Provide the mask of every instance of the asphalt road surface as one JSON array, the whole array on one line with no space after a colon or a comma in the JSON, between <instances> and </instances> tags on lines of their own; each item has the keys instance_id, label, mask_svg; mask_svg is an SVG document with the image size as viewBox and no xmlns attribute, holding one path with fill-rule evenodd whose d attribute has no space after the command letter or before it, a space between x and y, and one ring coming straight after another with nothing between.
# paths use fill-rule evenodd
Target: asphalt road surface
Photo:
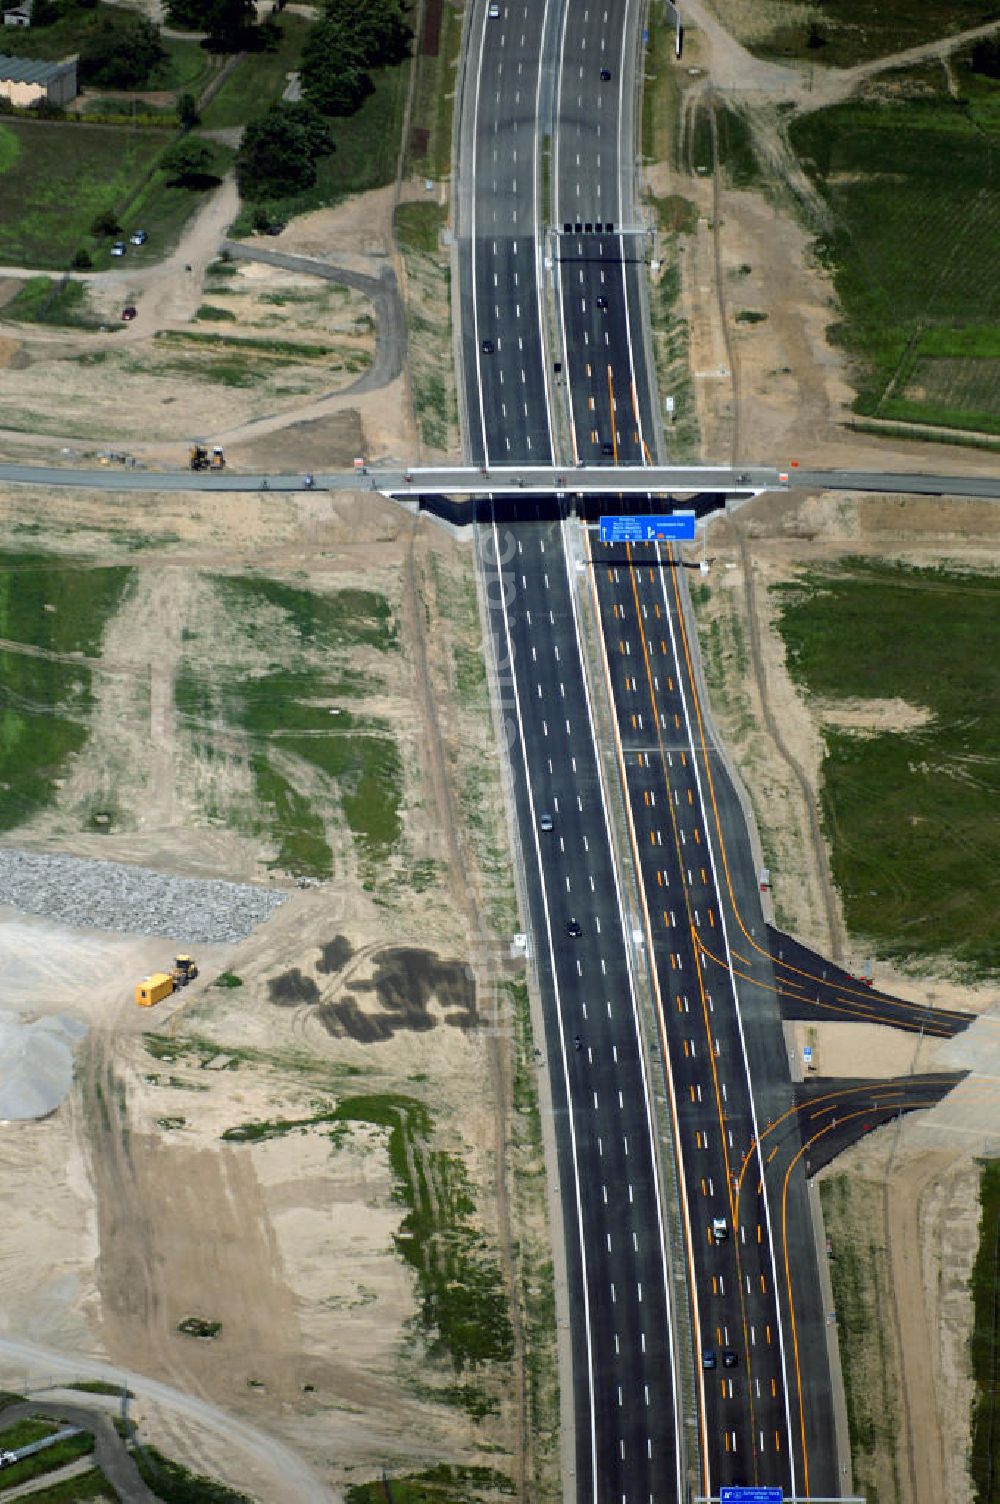
<instances>
[{"instance_id":1,"label":"asphalt road surface","mask_svg":"<svg viewBox=\"0 0 1000 1504\"><path fill-rule=\"evenodd\" d=\"M531 507L532 517L511 524L497 517L476 529L519 824L533 964L545 1020L545 1057L556 1131L572 1355L571 1387L575 1422L571 1464L578 1499L670 1501L682 1495L662 1202L657 1180L649 1086L640 1044L630 969L634 959L624 922L576 635L574 605L560 521L545 520ZM464 404L470 454L481 465L551 463L553 439L544 368L540 292L544 270L535 195L539 137L551 129L562 39L557 4L502 3L499 17L476 14L462 96L458 223ZM612 9L607 36L621 34L622 14ZM608 113L609 147L616 149L617 115Z\"/></svg>"}]
</instances>

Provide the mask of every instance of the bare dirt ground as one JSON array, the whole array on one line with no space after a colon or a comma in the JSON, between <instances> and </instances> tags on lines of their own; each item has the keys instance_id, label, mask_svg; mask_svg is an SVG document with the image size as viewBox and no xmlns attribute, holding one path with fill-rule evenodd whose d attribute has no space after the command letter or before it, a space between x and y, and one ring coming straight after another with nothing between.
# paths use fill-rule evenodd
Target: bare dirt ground
<instances>
[{"instance_id":1,"label":"bare dirt ground","mask_svg":"<svg viewBox=\"0 0 1000 1504\"><path fill-rule=\"evenodd\" d=\"M29 446L38 456L93 446L129 452L149 464L184 464L187 444L194 437L226 446L236 466L317 470L355 458L403 458L416 446L406 374L384 388L356 396L349 389L370 361L374 345L373 309L362 295L332 283L261 264L234 263L220 269L217 250L238 207L235 187L228 179L195 217L174 254L147 267L127 263L108 272L70 274L86 285L93 315L107 320L111 333L0 322L0 392L6 423L0 446L14 454ZM346 267L376 275L391 251L392 189L383 189L295 221L267 247L336 261ZM278 361L262 351L221 346L213 352L174 334L285 342ZM0 270L0 306L20 285L21 268ZM133 323L121 324L121 308L130 302L139 310ZM296 345L323 345L328 353L295 355Z\"/></svg>"},{"instance_id":2,"label":"bare dirt ground","mask_svg":"<svg viewBox=\"0 0 1000 1504\"><path fill-rule=\"evenodd\" d=\"M469 975L473 1004L492 1020L492 986L506 965L490 919L497 882L482 876L483 841L502 851L503 821L488 714L454 693L454 651L476 622L468 551L373 495L212 498L58 493L0 492L0 546L48 546L92 562L129 562L138 570L135 588L109 626L94 669L92 737L63 782L56 804L6 840L25 847L137 862L170 871L281 883L290 899L246 941L201 950L202 978L150 1016L130 1001L135 978L167 961L183 937L81 933L7 912L0 916L6 1007L78 1016L90 1024L70 1098L49 1120L6 1125L0 1146L8 1209L0 1233L0 1288L7 1289L0 1368L3 1383L25 1382L27 1342L147 1374L287 1442L336 1493L348 1482L445 1461L518 1471L517 1387L428 1358L420 1332L417 1282L393 1243L402 1219L383 1130L357 1123L332 1141L322 1126L259 1143L222 1142L223 1131L247 1122L310 1117L350 1095L404 1093L430 1105L437 1144L462 1158L474 1190L477 1220L502 1269L517 1239L544 1238L544 1218L531 1205L513 1231L499 1168L508 1152L509 1032L476 1027L449 999L442 978ZM390 718L404 762L403 861L427 865L429 882L362 883L349 831L341 831L332 880L303 890L270 867L267 838L213 818L212 808L252 797L238 758L207 768L178 724L172 694L181 656L201 640L224 667L233 626L216 612L205 572L250 568L319 590L374 588L390 598L400 630L400 653L383 659L357 712ZM270 1470L234 1439L151 1400L141 1403L144 1431L168 1453L274 1504L318 1495ZM390 1013L373 979L387 948L404 944L429 957L438 978L424 1001ZM108 836L81 828L79 809L109 788L128 817ZM494 1411L477 1421L439 1391L458 1381L483 1386ZM222 1325L212 1341L177 1331L189 1315ZM274 994L295 974L313 984L299 1003ZM244 981L232 992L211 985L226 968ZM262 640L260 667L273 667L274 636ZM146 1043L150 1027L168 1036L154 1055ZM428 707L447 706L441 724L430 724Z\"/></svg>"}]
</instances>

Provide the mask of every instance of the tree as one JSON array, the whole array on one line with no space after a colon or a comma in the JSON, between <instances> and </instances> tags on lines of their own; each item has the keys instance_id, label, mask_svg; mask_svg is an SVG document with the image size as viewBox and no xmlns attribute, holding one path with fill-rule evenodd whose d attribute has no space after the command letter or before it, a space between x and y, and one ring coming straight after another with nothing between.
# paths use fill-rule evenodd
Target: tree
<instances>
[{"instance_id":1,"label":"tree","mask_svg":"<svg viewBox=\"0 0 1000 1504\"><path fill-rule=\"evenodd\" d=\"M116 213L110 209L106 209L96 215L91 225L91 233L96 237L103 238L116 236L120 231L120 224Z\"/></svg>"},{"instance_id":2,"label":"tree","mask_svg":"<svg viewBox=\"0 0 1000 1504\"><path fill-rule=\"evenodd\" d=\"M72 260L72 265L75 269L86 270L91 268L93 264L92 257L86 248L81 248L76 251Z\"/></svg>"},{"instance_id":3,"label":"tree","mask_svg":"<svg viewBox=\"0 0 1000 1504\"><path fill-rule=\"evenodd\" d=\"M177 113L180 124L186 131L198 123L199 118L195 96L189 92L181 92L177 98Z\"/></svg>"},{"instance_id":4,"label":"tree","mask_svg":"<svg viewBox=\"0 0 1000 1504\"><path fill-rule=\"evenodd\" d=\"M161 166L171 174L171 180L187 187L199 187L218 180L212 174L214 159L212 151L207 143L192 136L186 136L165 152L161 160Z\"/></svg>"},{"instance_id":5,"label":"tree","mask_svg":"<svg viewBox=\"0 0 1000 1504\"><path fill-rule=\"evenodd\" d=\"M973 73L994 79L1000 79L1000 40L996 37L989 37L978 40L972 49L971 60L971 66Z\"/></svg>"},{"instance_id":6,"label":"tree","mask_svg":"<svg viewBox=\"0 0 1000 1504\"><path fill-rule=\"evenodd\" d=\"M334 149L325 121L308 102L288 103L279 101L262 117L247 125L236 160L237 179L243 198L260 198L268 195L285 196L311 186L316 179L316 160Z\"/></svg>"},{"instance_id":7,"label":"tree","mask_svg":"<svg viewBox=\"0 0 1000 1504\"><path fill-rule=\"evenodd\" d=\"M365 68L396 65L408 55L413 34L399 0L327 0L327 19L341 26L347 34L355 37L358 59Z\"/></svg>"},{"instance_id":8,"label":"tree","mask_svg":"<svg viewBox=\"0 0 1000 1504\"><path fill-rule=\"evenodd\" d=\"M361 51L352 35L340 22L328 20L313 25L307 37L300 62L301 87L306 100L325 115L344 116L354 113L372 90L372 84L364 63Z\"/></svg>"},{"instance_id":9,"label":"tree","mask_svg":"<svg viewBox=\"0 0 1000 1504\"><path fill-rule=\"evenodd\" d=\"M218 51L241 51L248 45L256 15L254 0L210 0L206 27L210 46Z\"/></svg>"},{"instance_id":10,"label":"tree","mask_svg":"<svg viewBox=\"0 0 1000 1504\"><path fill-rule=\"evenodd\" d=\"M166 0L165 10L171 26L180 29L206 33L210 47L219 51L239 51L245 47L251 34L256 15L254 0Z\"/></svg>"},{"instance_id":11,"label":"tree","mask_svg":"<svg viewBox=\"0 0 1000 1504\"><path fill-rule=\"evenodd\" d=\"M78 73L82 82L112 88L135 88L144 85L153 69L166 55L160 40L159 29L144 17L131 12L120 11L99 15L89 24L80 47Z\"/></svg>"}]
</instances>

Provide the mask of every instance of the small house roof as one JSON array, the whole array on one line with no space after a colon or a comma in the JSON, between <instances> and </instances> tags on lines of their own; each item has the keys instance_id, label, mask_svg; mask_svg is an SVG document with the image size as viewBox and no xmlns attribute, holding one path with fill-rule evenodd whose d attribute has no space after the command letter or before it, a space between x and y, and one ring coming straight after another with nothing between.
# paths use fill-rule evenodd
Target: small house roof
<instances>
[{"instance_id":1,"label":"small house roof","mask_svg":"<svg viewBox=\"0 0 1000 1504\"><path fill-rule=\"evenodd\" d=\"M48 62L27 58L21 58L0 54L0 81L19 83L34 83L42 85L50 83L61 76L73 66L72 62Z\"/></svg>"}]
</instances>

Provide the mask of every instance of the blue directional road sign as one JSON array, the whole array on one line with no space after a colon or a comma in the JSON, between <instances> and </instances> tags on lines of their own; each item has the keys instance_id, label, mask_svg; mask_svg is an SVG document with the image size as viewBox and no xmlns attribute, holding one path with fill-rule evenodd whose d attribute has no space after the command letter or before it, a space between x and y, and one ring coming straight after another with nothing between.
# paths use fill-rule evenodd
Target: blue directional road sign
<instances>
[{"instance_id":1,"label":"blue directional road sign","mask_svg":"<svg viewBox=\"0 0 1000 1504\"><path fill-rule=\"evenodd\" d=\"M695 538L695 511L677 511L666 515L630 516L621 515L600 517L600 542L605 543L638 543L654 541L689 541Z\"/></svg>"},{"instance_id":2,"label":"blue directional road sign","mask_svg":"<svg viewBox=\"0 0 1000 1504\"><path fill-rule=\"evenodd\" d=\"M761 1486L722 1486L720 1490L720 1504L783 1504L783 1487Z\"/></svg>"}]
</instances>

